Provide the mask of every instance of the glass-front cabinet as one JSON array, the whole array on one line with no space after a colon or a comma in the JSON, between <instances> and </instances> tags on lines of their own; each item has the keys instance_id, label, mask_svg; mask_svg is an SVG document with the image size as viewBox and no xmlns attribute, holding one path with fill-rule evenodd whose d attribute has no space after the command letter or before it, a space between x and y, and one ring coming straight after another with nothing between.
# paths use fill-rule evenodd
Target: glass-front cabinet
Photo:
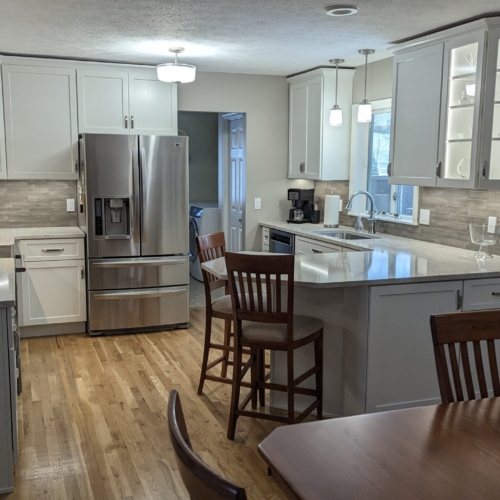
<instances>
[{"instance_id":1,"label":"glass-front cabinet","mask_svg":"<svg viewBox=\"0 0 500 500\"><path fill-rule=\"evenodd\" d=\"M432 100L427 96L419 96L418 88L413 83L414 105L420 107L413 113L421 122L417 125L428 138L428 147L420 146L418 151L413 150L412 159L405 162L403 152L408 148L409 137L403 133L407 120L399 120L400 131L396 130L394 136L395 143L391 145L391 183L458 188L500 189L500 53L499 49L500 31L500 17L476 21L394 47L395 67L393 108L401 114L401 108L408 105L402 100L408 93L409 82L422 81L422 75L405 75L398 65L402 60L409 61L418 56L423 62L420 66L414 65L415 70L429 69L425 78L441 81L441 94L438 114L432 105L436 106L438 95ZM426 52L432 49L438 55L440 46L442 53L442 66L438 69L436 65L437 57L424 59ZM413 137L418 128L413 123ZM406 139L398 144L398 136ZM430 140L431 135L439 140Z\"/></svg>"}]
</instances>

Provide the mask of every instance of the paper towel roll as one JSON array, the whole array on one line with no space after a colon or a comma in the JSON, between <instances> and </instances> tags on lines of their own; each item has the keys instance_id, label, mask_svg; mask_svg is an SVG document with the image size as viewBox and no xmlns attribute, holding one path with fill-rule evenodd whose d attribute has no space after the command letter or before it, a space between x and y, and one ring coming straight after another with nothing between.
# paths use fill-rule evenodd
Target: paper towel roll
<instances>
[{"instance_id":1,"label":"paper towel roll","mask_svg":"<svg viewBox=\"0 0 500 500\"><path fill-rule=\"evenodd\" d=\"M340 196L336 195L326 195L325 198L324 221L324 227L339 227L339 216Z\"/></svg>"}]
</instances>

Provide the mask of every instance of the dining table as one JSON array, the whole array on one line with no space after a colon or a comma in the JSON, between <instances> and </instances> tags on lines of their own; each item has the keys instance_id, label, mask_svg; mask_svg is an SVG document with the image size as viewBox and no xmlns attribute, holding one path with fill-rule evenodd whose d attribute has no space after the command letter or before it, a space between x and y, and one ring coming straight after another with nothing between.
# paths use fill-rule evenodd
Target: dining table
<instances>
[{"instance_id":1,"label":"dining table","mask_svg":"<svg viewBox=\"0 0 500 500\"><path fill-rule=\"evenodd\" d=\"M286 492L286 497L311 500L355 500L469 499L500 499L500 397L368 414L279 427L260 443L259 450L271 473Z\"/></svg>"}]
</instances>

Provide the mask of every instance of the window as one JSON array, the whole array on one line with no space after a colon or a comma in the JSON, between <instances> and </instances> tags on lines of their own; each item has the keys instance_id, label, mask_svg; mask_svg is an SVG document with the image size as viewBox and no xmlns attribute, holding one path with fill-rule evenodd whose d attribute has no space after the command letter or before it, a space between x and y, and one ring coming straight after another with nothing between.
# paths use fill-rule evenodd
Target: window
<instances>
[{"instance_id":1,"label":"window","mask_svg":"<svg viewBox=\"0 0 500 500\"><path fill-rule=\"evenodd\" d=\"M356 123L357 105L353 105L351 178L350 187L350 195L361 189L366 190L373 195L378 219L409 224L417 224L418 198L418 188L411 186L398 186L389 184L387 169L389 161L391 124L391 99L372 101L372 123ZM367 215L370 206L369 199L360 196L354 199L351 215Z\"/></svg>"}]
</instances>

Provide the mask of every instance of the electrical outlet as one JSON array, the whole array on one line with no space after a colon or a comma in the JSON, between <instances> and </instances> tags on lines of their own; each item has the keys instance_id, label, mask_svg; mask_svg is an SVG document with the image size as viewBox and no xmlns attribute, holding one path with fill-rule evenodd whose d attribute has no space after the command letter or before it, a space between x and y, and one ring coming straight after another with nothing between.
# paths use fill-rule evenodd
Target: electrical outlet
<instances>
[{"instance_id":1,"label":"electrical outlet","mask_svg":"<svg viewBox=\"0 0 500 500\"><path fill-rule=\"evenodd\" d=\"M254 202L254 206L255 210L260 210L261 208L261 198L255 198Z\"/></svg>"},{"instance_id":2,"label":"electrical outlet","mask_svg":"<svg viewBox=\"0 0 500 500\"><path fill-rule=\"evenodd\" d=\"M342 212L343 208L343 202L341 198L339 201L339 212Z\"/></svg>"},{"instance_id":3,"label":"electrical outlet","mask_svg":"<svg viewBox=\"0 0 500 500\"><path fill-rule=\"evenodd\" d=\"M420 209L419 223L423 225L429 225L430 221L430 210L426 209Z\"/></svg>"},{"instance_id":4,"label":"electrical outlet","mask_svg":"<svg viewBox=\"0 0 500 500\"><path fill-rule=\"evenodd\" d=\"M489 216L488 219L487 226L488 224L488 232L491 233L495 233L497 221L497 217L493 216Z\"/></svg>"},{"instance_id":5,"label":"electrical outlet","mask_svg":"<svg viewBox=\"0 0 500 500\"><path fill-rule=\"evenodd\" d=\"M66 199L67 211L68 212L75 212L75 200L73 199Z\"/></svg>"}]
</instances>

